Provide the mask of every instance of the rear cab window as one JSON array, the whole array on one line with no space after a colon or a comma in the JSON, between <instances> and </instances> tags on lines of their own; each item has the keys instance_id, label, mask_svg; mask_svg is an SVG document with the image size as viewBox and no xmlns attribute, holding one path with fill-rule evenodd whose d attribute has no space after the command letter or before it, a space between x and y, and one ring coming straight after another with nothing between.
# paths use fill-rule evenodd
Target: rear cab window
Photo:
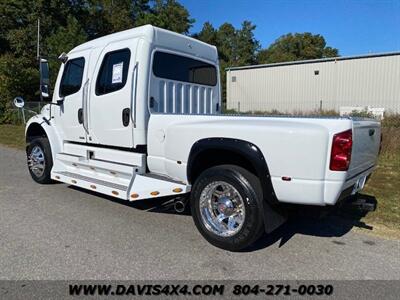
<instances>
[{"instance_id":1,"label":"rear cab window","mask_svg":"<svg viewBox=\"0 0 400 300\"><path fill-rule=\"evenodd\" d=\"M187 57L169 53L158 51L154 53L153 66L153 72L156 77L179 81L203 85L214 86L217 84L217 71L215 66L205 62Z\"/></svg>"},{"instance_id":2,"label":"rear cab window","mask_svg":"<svg viewBox=\"0 0 400 300\"><path fill-rule=\"evenodd\" d=\"M85 59L82 57L78 58L72 59L66 62L63 73L60 86L59 93L60 97L63 97L74 94L80 90L82 83L83 76L85 63Z\"/></svg>"}]
</instances>

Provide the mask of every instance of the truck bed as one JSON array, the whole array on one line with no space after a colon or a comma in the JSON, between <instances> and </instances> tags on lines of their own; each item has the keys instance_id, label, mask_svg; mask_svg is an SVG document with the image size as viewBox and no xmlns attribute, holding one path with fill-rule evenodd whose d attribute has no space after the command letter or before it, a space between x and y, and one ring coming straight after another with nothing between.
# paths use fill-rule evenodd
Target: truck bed
<instances>
[{"instance_id":1,"label":"truck bed","mask_svg":"<svg viewBox=\"0 0 400 300\"><path fill-rule=\"evenodd\" d=\"M188 158L192 145L203 138L229 138L247 141L252 143L261 150L267 163L275 193L279 201L291 203L319 205L330 205L335 204L343 190L356 183L358 179L371 173L375 164L379 149L380 139L380 124L376 120L345 117L284 116L225 115L151 114L148 132L149 155L148 160L149 169L153 172L167 175L180 181L187 182L186 171ZM350 165L348 171L330 171L329 166L333 135L349 130L353 131L353 145ZM283 181L283 177L290 178L290 181ZM370 130L374 130L374 134L369 136ZM182 164L175 164L178 160Z\"/></svg>"}]
</instances>

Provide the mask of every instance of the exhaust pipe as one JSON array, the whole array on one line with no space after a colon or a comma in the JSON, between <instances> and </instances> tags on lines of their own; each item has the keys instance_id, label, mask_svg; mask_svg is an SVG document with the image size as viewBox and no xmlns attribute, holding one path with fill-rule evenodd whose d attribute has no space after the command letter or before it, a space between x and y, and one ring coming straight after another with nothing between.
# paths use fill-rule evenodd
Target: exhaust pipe
<instances>
[{"instance_id":1,"label":"exhaust pipe","mask_svg":"<svg viewBox=\"0 0 400 300\"><path fill-rule=\"evenodd\" d=\"M182 199L177 199L179 200L174 201L174 210L178 213L183 213L185 210L187 201L183 201Z\"/></svg>"}]
</instances>

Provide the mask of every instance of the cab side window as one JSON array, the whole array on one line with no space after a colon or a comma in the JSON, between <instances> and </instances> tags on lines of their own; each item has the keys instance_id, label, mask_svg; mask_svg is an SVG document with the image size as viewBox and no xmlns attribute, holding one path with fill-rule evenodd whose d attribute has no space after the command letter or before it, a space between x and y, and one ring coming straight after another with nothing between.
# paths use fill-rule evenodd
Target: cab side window
<instances>
[{"instance_id":1,"label":"cab side window","mask_svg":"<svg viewBox=\"0 0 400 300\"><path fill-rule=\"evenodd\" d=\"M131 54L129 49L123 49L107 53L104 57L97 79L96 86L96 95L102 95L116 91L121 89L125 86L127 79L128 72L130 59Z\"/></svg>"},{"instance_id":2,"label":"cab side window","mask_svg":"<svg viewBox=\"0 0 400 300\"><path fill-rule=\"evenodd\" d=\"M85 60L82 56L81 58L72 59L66 62L63 73L60 86L60 97L64 97L75 93L79 91L81 87L82 83L83 74L84 70Z\"/></svg>"}]
</instances>

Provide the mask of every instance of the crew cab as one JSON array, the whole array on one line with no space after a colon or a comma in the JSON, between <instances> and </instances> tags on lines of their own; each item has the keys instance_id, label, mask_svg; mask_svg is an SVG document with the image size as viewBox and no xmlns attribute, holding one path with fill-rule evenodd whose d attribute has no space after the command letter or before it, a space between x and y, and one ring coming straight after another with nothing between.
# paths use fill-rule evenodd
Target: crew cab
<instances>
[{"instance_id":1,"label":"crew cab","mask_svg":"<svg viewBox=\"0 0 400 300\"><path fill-rule=\"evenodd\" d=\"M323 206L334 206L341 197L359 192L375 167L380 146L381 129L379 122L371 119L265 116L226 115L221 112L221 92L217 48L197 40L162 29L146 25L99 38L85 43L60 56L62 62L52 94L52 101L45 106L40 113L29 120L26 125L27 156L29 171L35 181L43 184L58 181L129 201L135 201L167 196L175 196L180 211L188 199L195 224L202 235L215 246L233 251L248 247L265 232L270 233L286 220L286 212L282 203ZM43 98L49 95L47 61L42 58L41 89Z\"/></svg>"}]
</instances>

